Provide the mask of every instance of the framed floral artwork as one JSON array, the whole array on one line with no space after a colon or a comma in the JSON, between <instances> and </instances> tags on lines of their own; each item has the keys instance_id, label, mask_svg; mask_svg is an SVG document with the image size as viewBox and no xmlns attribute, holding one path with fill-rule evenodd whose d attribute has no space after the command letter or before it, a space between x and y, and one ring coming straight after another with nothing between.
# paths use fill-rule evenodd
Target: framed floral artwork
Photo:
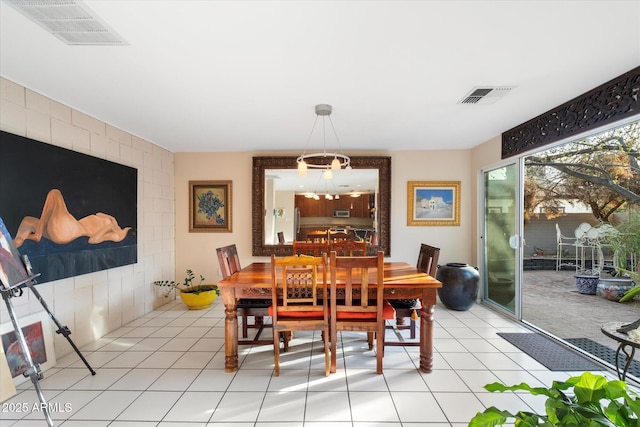
<instances>
[{"instance_id":1,"label":"framed floral artwork","mask_svg":"<svg viewBox=\"0 0 640 427\"><path fill-rule=\"evenodd\" d=\"M408 185L407 226L460 226L460 181L409 181Z\"/></svg>"},{"instance_id":2,"label":"framed floral artwork","mask_svg":"<svg viewBox=\"0 0 640 427\"><path fill-rule=\"evenodd\" d=\"M189 185L190 189L189 193L190 197L189 203L190 215L189 232L232 232L232 181L189 181Z\"/></svg>"}]
</instances>

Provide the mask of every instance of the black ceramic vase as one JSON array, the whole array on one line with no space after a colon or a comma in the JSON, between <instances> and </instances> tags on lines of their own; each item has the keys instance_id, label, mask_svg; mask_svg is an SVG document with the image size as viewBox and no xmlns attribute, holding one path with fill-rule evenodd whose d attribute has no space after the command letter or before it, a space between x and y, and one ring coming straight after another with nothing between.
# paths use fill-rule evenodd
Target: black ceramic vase
<instances>
[{"instance_id":1,"label":"black ceramic vase","mask_svg":"<svg viewBox=\"0 0 640 427\"><path fill-rule=\"evenodd\" d=\"M439 267L436 274L436 278L442 283L443 287L438 289L438 295L442 303L448 308L453 310L464 311L469 309L475 302L478 292L479 274L477 269L467 264L461 263L449 263Z\"/></svg>"}]
</instances>

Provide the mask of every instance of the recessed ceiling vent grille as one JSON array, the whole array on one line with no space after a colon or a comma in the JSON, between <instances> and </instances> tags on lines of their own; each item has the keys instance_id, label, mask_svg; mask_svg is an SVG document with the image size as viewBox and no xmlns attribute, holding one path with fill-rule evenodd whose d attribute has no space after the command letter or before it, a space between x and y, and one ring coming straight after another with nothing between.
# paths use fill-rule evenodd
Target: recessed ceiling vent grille
<instances>
[{"instance_id":1,"label":"recessed ceiling vent grille","mask_svg":"<svg viewBox=\"0 0 640 427\"><path fill-rule=\"evenodd\" d=\"M488 87L475 87L458 103L463 104L492 104L496 102L501 98L508 94L516 86Z\"/></svg>"},{"instance_id":2,"label":"recessed ceiling vent grille","mask_svg":"<svg viewBox=\"0 0 640 427\"><path fill-rule=\"evenodd\" d=\"M80 0L5 0L21 13L67 44L72 45L127 45L127 42Z\"/></svg>"}]
</instances>

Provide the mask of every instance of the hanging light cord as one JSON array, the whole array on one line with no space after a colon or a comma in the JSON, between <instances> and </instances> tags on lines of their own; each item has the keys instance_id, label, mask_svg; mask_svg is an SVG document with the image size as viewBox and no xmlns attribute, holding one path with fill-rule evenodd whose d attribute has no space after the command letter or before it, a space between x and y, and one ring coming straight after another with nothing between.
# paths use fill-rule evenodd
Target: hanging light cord
<instances>
[{"instance_id":1,"label":"hanging light cord","mask_svg":"<svg viewBox=\"0 0 640 427\"><path fill-rule=\"evenodd\" d=\"M344 157L344 153L341 146L340 140L336 131L330 115L329 114L328 118L335 137L337 142L339 153L343 155ZM325 146L326 148L326 143Z\"/></svg>"},{"instance_id":2,"label":"hanging light cord","mask_svg":"<svg viewBox=\"0 0 640 427\"><path fill-rule=\"evenodd\" d=\"M302 156L304 156L307 154L307 150L309 146L311 138L312 138L317 122L319 117L319 115L316 115L311 131L309 134L305 147L304 152L303 150Z\"/></svg>"}]
</instances>

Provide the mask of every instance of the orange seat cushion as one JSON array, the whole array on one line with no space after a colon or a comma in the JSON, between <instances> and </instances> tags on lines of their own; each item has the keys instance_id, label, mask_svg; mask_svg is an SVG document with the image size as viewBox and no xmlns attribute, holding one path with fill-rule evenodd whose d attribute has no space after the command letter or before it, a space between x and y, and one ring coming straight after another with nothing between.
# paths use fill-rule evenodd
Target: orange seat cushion
<instances>
[{"instance_id":1,"label":"orange seat cushion","mask_svg":"<svg viewBox=\"0 0 640 427\"><path fill-rule=\"evenodd\" d=\"M376 319L376 313L369 313L347 312L337 312L337 318L342 320L351 319ZM386 299L383 304L383 320L394 320L396 316L396 311Z\"/></svg>"},{"instance_id":2,"label":"orange seat cushion","mask_svg":"<svg viewBox=\"0 0 640 427\"><path fill-rule=\"evenodd\" d=\"M322 319L324 318L324 314L322 310L312 311L294 311L282 312L278 313L278 317L283 318L292 318L296 317L303 318L309 318ZM273 317L273 306L268 307L268 315Z\"/></svg>"}]
</instances>

